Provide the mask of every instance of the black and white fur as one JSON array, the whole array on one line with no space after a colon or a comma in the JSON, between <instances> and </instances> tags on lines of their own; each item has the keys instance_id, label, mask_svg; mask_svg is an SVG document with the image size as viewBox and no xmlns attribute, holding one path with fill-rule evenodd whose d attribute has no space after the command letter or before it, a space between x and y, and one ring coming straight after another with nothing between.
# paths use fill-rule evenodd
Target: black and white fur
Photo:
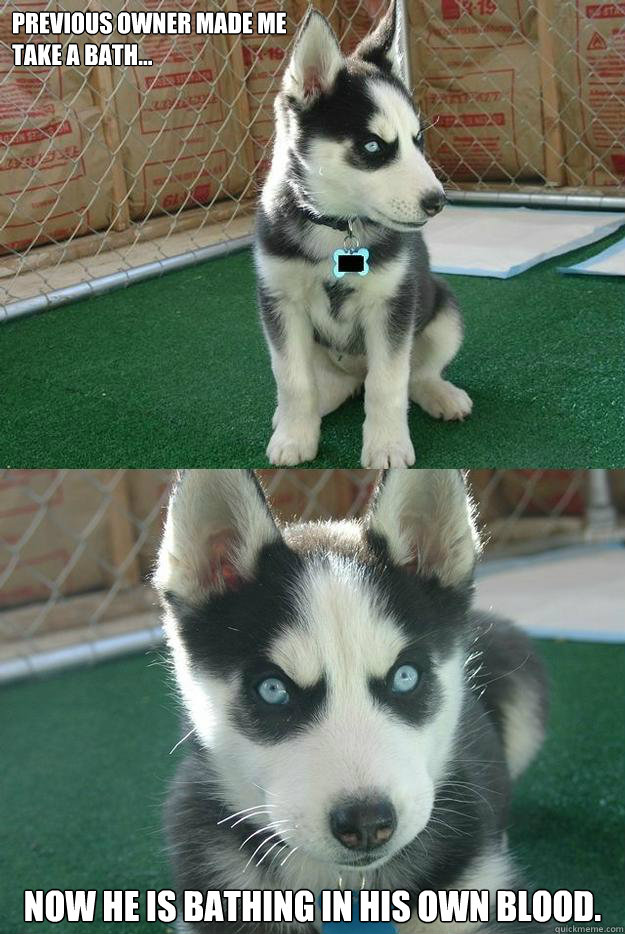
<instances>
[{"instance_id":1,"label":"black and white fur","mask_svg":"<svg viewBox=\"0 0 625 934\"><path fill-rule=\"evenodd\" d=\"M343 57L331 27L321 14L311 10L299 31L276 103L276 136L272 163L259 206L256 252L260 311L277 387L277 406L267 456L274 465L290 465L313 459L317 451L321 419L364 385L365 418L361 462L366 467L409 466L416 460L406 418L410 398L435 418L462 419L471 413L472 403L468 395L441 375L460 347L464 330L458 305L446 285L430 273L428 255L419 228L444 205L444 192L423 154L423 126L401 75L394 1L384 19L348 59ZM355 218L354 229L361 246L370 250L370 273L362 278L355 273L336 280L331 269L333 252L344 245L348 218ZM377 154L367 151L371 143L379 147Z\"/></svg>"},{"instance_id":2,"label":"black and white fur","mask_svg":"<svg viewBox=\"0 0 625 934\"><path fill-rule=\"evenodd\" d=\"M513 780L526 768L542 743L547 706L544 674L526 636L511 623L471 609L473 567L478 547L472 509L459 471L389 470L381 477L365 520L278 526L253 473L242 471L189 471L182 476L171 498L156 578L165 609L166 633L187 718L189 754L174 780L166 812L176 889L307 889L344 888L403 889L415 895L422 889L497 889L522 887L507 847L508 808ZM378 848L351 849L333 832L333 815L344 802L386 801L395 813L394 833ZM267 704L257 690L266 677L277 677L289 688L290 703L278 707ZM398 665L410 663L420 672L416 690L396 696L389 688ZM415 918L400 927L405 933L497 930L473 924L420 924ZM253 934L316 929L309 925L246 924ZM183 930L202 932L211 926L199 923ZM233 933L240 926L226 923L218 929Z\"/></svg>"}]
</instances>

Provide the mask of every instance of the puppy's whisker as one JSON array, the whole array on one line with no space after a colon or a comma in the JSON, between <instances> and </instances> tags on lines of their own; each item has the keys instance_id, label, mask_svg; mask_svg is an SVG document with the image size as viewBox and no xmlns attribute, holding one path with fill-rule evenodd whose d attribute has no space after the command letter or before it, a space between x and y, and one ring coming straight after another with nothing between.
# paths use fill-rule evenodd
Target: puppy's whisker
<instances>
[{"instance_id":1,"label":"puppy's whisker","mask_svg":"<svg viewBox=\"0 0 625 934\"><path fill-rule=\"evenodd\" d=\"M224 823L229 820L236 817L241 814L252 811L257 810L260 808L267 808L276 806L274 805L270 805L255 805L250 807L244 808L225 817L221 819L217 822L218 825Z\"/></svg>"},{"instance_id":2,"label":"puppy's whisker","mask_svg":"<svg viewBox=\"0 0 625 934\"><path fill-rule=\"evenodd\" d=\"M280 839L273 843L272 845L265 853L256 864L258 868L265 859L274 849L280 845L281 841ZM289 844L284 844L285 846Z\"/></svg>"},{"instance_id":3,"label":"puppy's whisker","mask_svg":"<svg viewBox=\"0 0 625 934\"><path fill-rule=\"evenodd\" d=\"M420 124L420 131L424 131L436 126L439 121L439 115L435 115L437 116L432 120L428 118Z\"/></svg>"},{"instance_id":4,"label":"puppy's whisker","mask_svg":"<svg viewBox=\"0 0 625 934\"><path fill-rule=\"evenodd\" d=\"M271 840L277 838L275 837L281 838L281 834L279 831L264 839L259 845L250 857L248 861L245 866L243 871L246 872L248 868L254 859L257 853Z\"/></svg>"},{"instance_id":5,"label":"puppy's whisker","mask_svg":"<svg viewBox=\"0 0 625 934\"><path fill-rule=\"evenodd\" d=\"M236 822L231 825L230 830L237 826L241 823L248 820L252 820L258 817L267 816L272 817L271 812L265 811L258 811L260 812L255 812L249 815L246 815L238 819Z\"/></svg>"},{"instance_id":6,"label":"puppy's whisker","mask_svg":"<svg viewBox=\"0 0 625 934\"><path fill-rule=\"evenodd\" d=\"M277 797L277 794L265 788L259 784L255 782L252 782L253 785L264 793L271 795L273 797Z\"/></svg>"},{"instance_id":7,"label":"puppy's whisker","mask_svg":"<svg viewBox=\"0 0 625 934\"><path fill-rule=\"evenodd\" d=\"M194 729L191 729L187 734L178 741L170 751L168 755L172 755L194 732Z\"/></svg>"},{"instance_id":8,"label":"puppy's whisker","mask_svg":"<svg viewBox=\"0 0 625 934\"><path fill-rule=\"evenodd\" d=\"M290 857L301 848L297 845L296 847L291 850L291 851L280 864L280 868L282 868Z\"/></svg>"},{"instance_id":9,"label":"puppy's whisker","mask_svg":"<svg viewBox=\"0 0 625 934\"><path fill-rule=\"evenodd\" d=\"M446 828L456 834L459 835L469 836L468 832L460 829L446 822L439 818L431 817L430 818L430 823L438 824Z\"/></svg>"},{"instance_id":10,"label":"puppy's whisker","mask_svg":"<svg viewBox=\"0 0 625 934\"><path fill-rule=\"evenodd\" d=\"M273 821L269 824L262 828L249 835L243 842L238 849L242 849L249 841L259 834L264 833L268 830L276 829L276 825L286 823L289 821L286 818L281 820Z\"/></svg>"},{"instance_id":11,"label":"puppy's whisker","mask_svg":"<svg viewBox=\"0 0 625 934\"><path fill-rule=\"evenodd\" d=\"M273 865L275 861L284 850L286 847L287 849L289 845L286 841L283 846L275 853L270 862L268 868L270 869Z\"/></svg>"},{"instance_id":12,"label":"puppy's whisker","mask_svg":"<svg viewBox=\"0 0 625 934\"><path fill-rule=\"evenodd\" d=\"M454 814L454 815L473 820L479 819L476 815L463 812L449 808L439 805L434 807L433 813L443 813Z\"/></svg>"}]
</instances>

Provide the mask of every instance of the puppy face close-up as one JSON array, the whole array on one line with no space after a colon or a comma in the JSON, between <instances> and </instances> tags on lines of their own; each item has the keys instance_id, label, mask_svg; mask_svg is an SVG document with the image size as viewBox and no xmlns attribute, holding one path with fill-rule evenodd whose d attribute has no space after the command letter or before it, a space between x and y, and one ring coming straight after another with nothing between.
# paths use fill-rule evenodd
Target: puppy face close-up
<instances>
[{"instance_id":1,"label":"puppy face close-up","mask_svg":"<svg viewBox=\"0 0 625 934\"><path fill-rule=\"evenodd\" d=\"M280 847L299 848L314 859L350 867L380 865L416 837L430 821L436 792L450 754L466 687L465 666L468 654L466 617L475 547L470 511L460 476L453 471L391 473L380 486L366 521L278 528L253 476L232 471L187 474L172 501L156 580L167 604L167 626L179 684L197 737L215 756L221 788L231 812L268 814L275 838L263 856Z\"/></svg>"},{"instance_id":2,"label":"puppy face close-up","mask_svg":"<svg viewBox=\"0 0 625 934\"><path fill-rule=\"evenodd\" d=\"M300 180L302 192L313 208L321 214L344 216L364 216L399 231L423 226L446 203L443 189L429 165L424 154L424 125L403 79L401 63L398 53L398 27L393 4L377 29L361 43L349 58L343 56L331 27L319 13L311 13L300 30L277 103L278 122L286 125L294 169Z\"/></svg>"}]
</instances>

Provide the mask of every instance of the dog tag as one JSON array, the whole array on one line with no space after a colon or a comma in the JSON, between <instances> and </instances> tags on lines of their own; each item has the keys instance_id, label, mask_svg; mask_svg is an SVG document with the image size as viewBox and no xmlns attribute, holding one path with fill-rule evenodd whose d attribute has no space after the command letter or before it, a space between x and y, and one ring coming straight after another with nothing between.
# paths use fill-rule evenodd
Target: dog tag
<instances>
[{"instance_id":1,"label":"dog tag","mask_svg":"<svg viewBox=\"0 0 625 934\"><path fill-rule=\"evenodd\" d=\"M396 926L389 922L374 922L368 921L364 922L359 919L359 896L355 892L352 897L352 921L335 922L329 921L322 923L322 934L347 934L347 932L354 932L354 934L397 934Z\"/></svg>"},{"instance_id":2,"label":"dog tag","mask_svg":"<svg viewBox=\"0 0 625 934\"><path fill-rule=\"evenodd\" d=\"M347 934L348 931L357 934L397 934L395 926L389 922L362 922L356 917L350 922L322 922L322 934Z\"/></svg>"},{"instance_id":3,"label":"dog tag","mask_svg":"<svg viewBox=\"0 0 625 934\"><path fill-rule=\"evenodd\" d=\"M333 273L336 278L340 278L349 273L355 273L361 276L367 275L369 271L369 263L368 265L369 251L365 248L357 249L338 249L333 253L334 263Z\"/></svg>"}]
</instances>

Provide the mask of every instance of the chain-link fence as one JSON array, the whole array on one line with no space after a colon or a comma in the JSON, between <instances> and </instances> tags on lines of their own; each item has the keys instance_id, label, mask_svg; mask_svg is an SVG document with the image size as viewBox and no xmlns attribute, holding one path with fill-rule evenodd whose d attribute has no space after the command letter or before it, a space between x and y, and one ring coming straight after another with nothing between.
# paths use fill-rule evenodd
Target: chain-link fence
<instances>
[{"instance_id":1,"label":"chain-link fence","mask_svg":"<svg viewBox=\"0 0 625 934\"><path fill-rule=\"evenodd\" d=\"M306 0L115 0L105 3L70 0L5 0L0 9L0 304L5 318L58 304L180 266L249 243L255 200L270 156L274 99L295 29L307 6ZM406 0L403 9L406 74L426 120L427 152L453 199L494 198L508 202L526 198L553 203L625 207L625 4L575 0ZM15 36L11 31L13 11L64 11L76 14L104 9L114 12L285 10L288 36L112 35ZM12 43L39 44L52 38L63 43L138 42L140 59L153 61L150 66L34 67L14 65ZM384 0L319 0L315 5L330 19L345 52L350 52L384 10Z\"/></svg>"},{"instance_id":2,"label":"chain-link fence","mask_svg":"<svg viewBox=\"0 0 625 934\"><path fill-rule=\"evenodd\" d=\"M156 643L161 639L155 598L147 582L153 565L172 473L163 470L5 471L0 475L0 681L70 664L105 657ZM625 539L625 471L479 470L470 472L469 477L479 508L488 557L533 552L568 544ZM278 516L284 521L362 515L377 474L370 470L262 470L261 475Z\"/></svg>"}]
</instances>

